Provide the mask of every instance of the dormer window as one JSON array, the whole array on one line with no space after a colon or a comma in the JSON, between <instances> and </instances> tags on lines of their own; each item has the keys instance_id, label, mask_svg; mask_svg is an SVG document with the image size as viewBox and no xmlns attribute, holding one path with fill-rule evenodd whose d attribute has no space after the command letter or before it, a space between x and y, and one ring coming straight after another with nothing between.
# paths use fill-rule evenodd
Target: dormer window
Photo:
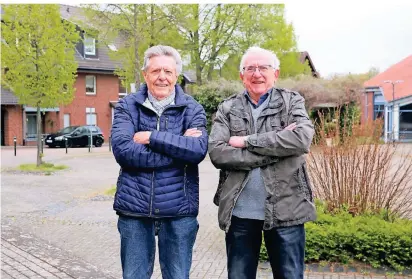
<instances>
[{"instance_id":1,"label":"dormer window","mask_svg":"<svg viewBox=\"0 0 412 279\"><path fill-rule=\"evenodd\" d=\"M85 55L96 55L96 43L94 38L89 37L85 37L84 42L84 51Z\"/></svg>"}]
</instances>

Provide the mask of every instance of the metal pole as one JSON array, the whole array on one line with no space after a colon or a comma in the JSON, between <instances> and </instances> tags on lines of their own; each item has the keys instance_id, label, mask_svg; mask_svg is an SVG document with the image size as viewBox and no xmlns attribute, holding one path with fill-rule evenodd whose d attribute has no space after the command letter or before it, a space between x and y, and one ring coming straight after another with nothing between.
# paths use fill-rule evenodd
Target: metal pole
<instances>
[{"instance_id":1,"label":"metal pole","mask_svg":"<svg viewBox=\"0 0 412 279\"><path fill-rule=\"evenodd\" d=\"M89 152L91 152L91 147L92 149L91 145L92 147L92 133L90 129L90 135L89 148Z\"/></svg>"},{"instance_id":2,"label":"metal pole","mask_svg":"<svg viewBox=\"0 0 412 279\"><path fill-rule=\"evenodd\" d=\"M395 146L395 132L394 128L395 128L394 118L395 110L394 111L395 107L394 99L395 97L395 84L396 83L392 82L393 93L392 96L393 94L392 98L393 96L392 103L393 106L392 111L392 120L393 124L392 122L393 129L392 129L393 147Z\"/></svg>"},{"instance_id":3,"label":"metal pole","mask_svg":"<svg viewBox=\"0 0 412 279\"><path fill-rule=\"evenodd\" d=\"M43 155L43 153L44 139L42 135L41 136L41 152Z\"/></svg>"},{"instance_id":4,"label":"metal pole","mask_svg":"<svg viewBox=\"0 0 412 279\"><path fill-rule=\"evenodd\" d=\"M16 152L17 142L16 136L15 135L13 140L14 142L14 156L16 156Z\"/></svg>"},{"instance_id":5,"label":"metal pole","mask_svg":"<svg viewBox=\"0 0 412 279\"><path fill-rule=\"evenodd\" d=\"M111 144L111 136L109 136L109 152L111 152L111 147L112 149Z\"/></svg>"},{"instance_id":6,"label":"metal pole","mask_svg":"<svg viewBox=\"0 0 412 279\"><path fill-rule=\"evenodd\" d=\"M68 140L65 136L64 140L65 138L65 142L66 154L68 153Z\"/></svg>"}]
</instances>

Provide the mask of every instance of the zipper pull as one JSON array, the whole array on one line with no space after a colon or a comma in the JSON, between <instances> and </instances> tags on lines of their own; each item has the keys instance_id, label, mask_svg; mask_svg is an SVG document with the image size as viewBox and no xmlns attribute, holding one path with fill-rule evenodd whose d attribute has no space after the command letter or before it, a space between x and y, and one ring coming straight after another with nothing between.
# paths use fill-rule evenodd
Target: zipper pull
<instances>
[{"instance_id":1,"label":"zipper pull","mask_svg":"<svg viewBox=\"0 0 412 279\"><path fill-rule=\"evenodd\" d=\"M168 117L166 117L165 122L165 129L167 132L168 126Z\"/></svg>"}]
</instances>

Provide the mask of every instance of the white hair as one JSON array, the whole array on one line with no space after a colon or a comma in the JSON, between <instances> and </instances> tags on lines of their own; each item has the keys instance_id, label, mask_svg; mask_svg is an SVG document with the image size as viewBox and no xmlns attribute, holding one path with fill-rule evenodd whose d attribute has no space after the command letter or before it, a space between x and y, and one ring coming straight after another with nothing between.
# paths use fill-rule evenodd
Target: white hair
<instances>
[{"instance_id":1,"label":"white hair","mask_svg":"<svg viewBox=\"0 0 412 279\"><path fill-rule=\"evenodd\" d=\"M182 71L182 60L180 55L176 49L169 46L158 45L151 47L145 51L144 56L144 62L142 70L146 72L147 68L150 58L154 57L155 56L168 56L173 57L176 62L176 66L177 76L178 74L179 76Z\"/></svg>"},{"instance_id":2,"label":"white hair","mask_svg":"<svg viewBox=\"0 0 412 279\"><path fill-rule=\"evenodd\" d=\"M241 73L243 70L245 61L248 55L253 54L263 54L267 55L269 59L268 61L272 67L276 70L277 68L278 70L280 66L280 62L275 53L269 50L264 49L256 46L253 46L248 49L242 57L239 69Z\"/></svg>"}]
</instances>

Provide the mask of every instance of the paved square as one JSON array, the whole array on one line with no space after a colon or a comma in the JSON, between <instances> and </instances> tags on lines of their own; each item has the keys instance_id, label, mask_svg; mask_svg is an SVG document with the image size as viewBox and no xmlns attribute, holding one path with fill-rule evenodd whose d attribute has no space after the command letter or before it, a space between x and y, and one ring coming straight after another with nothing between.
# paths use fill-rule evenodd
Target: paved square
<instances>
[{"instance_id":1,"label":"paved square","mask_svg":"<svg viewBox=\"0 0 412 279\"><path fill-rule=\"evenodd\" d=\"M121 278L121 271L119 251L119 236L117 230L117 217L112 208L113 198L107 196L103 193L116 184L119 168L107 146L96 148L89 153L87 148L73 148L65 155L65 149L45 149L45 161L69 166L69 169L52 175L20 174L3 170L23 163L35 162L35 148L19 148L16 158L11 148L2 148L2 171L1 175L2 191L2 257L1 278ZM199 219L200 227L194 249L191 278L227 278L224 233L217 226L217 208L212 202L218 179L218 173L207 157L200 165L200 206ZM305 278L372 278L367 275L318 273L308 273ZM272 278L270 267L266 264L260 264L258 278ZM153 278L162 278L157 257ZM373 276L373 278L387 278L384 276Z\"/></svg>"}]
</instances>

